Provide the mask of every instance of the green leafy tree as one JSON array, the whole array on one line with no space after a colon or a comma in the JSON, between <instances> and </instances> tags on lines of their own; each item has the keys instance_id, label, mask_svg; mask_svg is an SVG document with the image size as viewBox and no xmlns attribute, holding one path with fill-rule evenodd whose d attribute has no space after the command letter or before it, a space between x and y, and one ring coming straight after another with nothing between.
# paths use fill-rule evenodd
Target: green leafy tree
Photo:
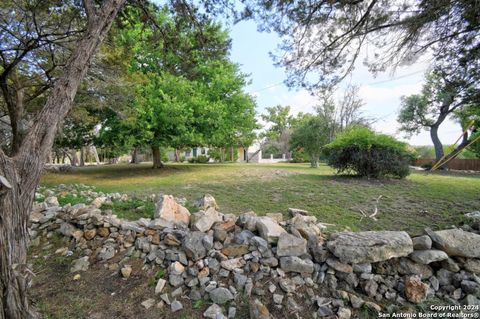
<instances>
[{"instance_id":1,"label":"green leafy tree","mask_svg":"<svg viewBox=\"0 0 480 319\"><path fill-rule=\"evenodd\" d=\"M289 151L289 143L291 135L291 126L294 118L290 114L291 107L289 106L276 105L276 106L266 108L266 113L261 115L262 120L266 122L270 127L259 136L263 138L262 147L263 153L277 153L279 152L284 154Z\"/></svg>"},{"instance_id":2,"label":"green leafy tree","mask_svg":"<svg viewBox=\"0 0 480 319\"><path fill-rule=\"evenodd\" d=\"M318 167L320 157L324 146L329 142L328 124L328 119L321 115L312 116L303 117L302 121L295 126L291 138L290 147L293 149L302 149L309 156L311 163L311 167Z\"/></svg>"},{"instance_id":3,"label":"green leafy tree","mask_svg":"<svg viewBox=\"0 0 480 319\"><path fill-rule=\"evenodd\" d=\"M435 149L435 157L437 161L444 157L444 149L441 141L438 135L438 130L447 118L458 117L462 126L462 130L466 128L468 116L467 110L470 104L478 98L476 88L460 75L451 75L442 70L437 69L426 77L426 81L421 93L408 96L402 98L402 104L398 117L398 121L401 125L400 129L409 135L414 134L418 134L421 130L425 129L430 131L430 136ZM476 128L475 126L465 132L461 142L457 147L446 155L444 159L449 159L465 148L468 144Z\"/></svg>"}]
</instances>

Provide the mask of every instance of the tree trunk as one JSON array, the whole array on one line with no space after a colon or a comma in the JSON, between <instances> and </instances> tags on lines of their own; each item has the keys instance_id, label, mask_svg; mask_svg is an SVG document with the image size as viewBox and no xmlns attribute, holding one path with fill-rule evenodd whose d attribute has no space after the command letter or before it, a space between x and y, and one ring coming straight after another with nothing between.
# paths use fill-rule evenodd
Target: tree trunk
<instances>
[{"instance_id":1,"label":"tree trunk","mask_svg":"<svg viewBox=\"0 0 480 319\"><path fill-rule=\"evenodd\" d=\"M96 148L94 145L90 147L91 151L91 152L93 155L95 159L96 165L100 165L100 161L98 153Z\"/></svg>"},{"instance_id":2,"label":"tree trunk","mask_svg":"<svg viewBox=\"0 0 480 319\"><path fill-rule=\"evenodd\" d=\"M312 156L311 159L311 168L318 168L319 166L319 157L317 156Z\"/></svg>"},{"instance_id":3,"label":"tree trunk","mask_svg":"<svg viewBox=\"0 0 480 319\"><path fill-rule=\"evenodd\" d=\"M27 243L28 237L27 224L35 193L47 155L51 151L57 129L70 109L79 86L86 73L97 48L105 37L124 0L106 0L100 8L96 9L90 0L85 0L89 19L83 39L79 41L77 46L63 70L63 75L57 80L50 93L42 110L37 115L33 124L14 157L9 157L0 149L0 185L0 319L26 319L38 317L29 306L27 295L31 273L27 265Z\"/></svg>"},{"instance_id":4,"label":"tree trunk","mask_svg":"<svg viewBox=\"0 0 480 319\"><path fill-rule=\"evenodd\" d=\"M71 159L70 157L71 166L76 166L78 165L78 161L77 152L74 148L72 151L71 149Z\"/></svg>"},{"instance_id":5,"label":"tree trunk","mask_svg":"<svg viewBox=\"0 0 480 319\"><path fill-rule=\"evenodd\" d=\"M132 156L130 163L133 164L139 164L138 151L138 147L134 147L132 151L131 158Z\"/></svg>"},{"instance_id":6,"label":"tree trunk","mask_svg":"<svg viewBox=\"0 0 480 319\"><path fill-rule=\"evenodd\" d=\"M79 166L81 167L85 166L85 153L83 145L80 149L80 162Z\"/></svg>"},{"instance_id":7,"label":"tree trunk","mask_svg":"<svg viewBox=\"0 0 480 319\"><path fill-rule=\"evenodd\" d=\"M232 145L230 148L230 156L232 163L234 160L234 148Z\"/></svg>"},{"instance_id":8,"label":"tree trunk","mask_svg":"<svg viewBox=\"0 0 480 319\"><path fill-rule=\"evenodd\" d=\"M176 163L180 162L180 151L179 149L175 149L175 162L178 162Z\"/></svg>"},{"instance_id":9,"label":"tree trunk","mask_svg":"<svg viewBox=\"0 0 480 319\"><path fill-rule=\"evenodd\" d=\"M430 135L434 146L435 152L436 161L438 161L442 158L444 154L443 150L443 146L438 136L438 126L432 126L430 130Z\"/></svg>"},{"instance_id":10,"label":"tree trunk","mask_svg":"<svg viewBox=\"0 0 480 319\"><path fill-rule=\"evenodd\" d=\"M161 158L160 147L158 146L152 146L151 149L152 149L153 167L154 168L163 168L164 166L162 162L161 163Z\"/></svg>"}]
</instances>

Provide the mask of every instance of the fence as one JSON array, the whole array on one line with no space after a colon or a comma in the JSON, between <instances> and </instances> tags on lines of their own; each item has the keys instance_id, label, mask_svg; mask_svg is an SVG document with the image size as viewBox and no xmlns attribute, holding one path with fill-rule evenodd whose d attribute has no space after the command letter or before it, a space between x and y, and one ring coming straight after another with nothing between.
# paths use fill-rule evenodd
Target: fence
<instances>
[{"instance_id":1,"label":"fence","mask_svg":"<svg viewBox=\"0 0 480 319\"><path fill-rule=\"evenodd\" d=\"M452 159L454 160L450 160L447 164L448 169L458 170L467 170L480 171L480 159ZM432 164L436 162L435 159L432 159L426 158L424 159L419 159L415 161L413 165L416 166L421 166L427 164Z\"/></svg>"}]
</instances>

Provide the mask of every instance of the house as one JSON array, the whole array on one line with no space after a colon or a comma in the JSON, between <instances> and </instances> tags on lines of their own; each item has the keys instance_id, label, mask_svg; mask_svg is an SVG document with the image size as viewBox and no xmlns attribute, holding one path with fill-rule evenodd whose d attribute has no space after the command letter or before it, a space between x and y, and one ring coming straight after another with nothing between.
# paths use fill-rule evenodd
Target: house
<instances>
[{"instance_id":1,"label":"house","mask_svg":"<svg viewBox=\"0 0 480 319\"><path fill-rule=\"evenodd\" d=\"M283 154L280 156L275 156L271 154L262 154L259 143L254 143L252 146L246 147L239 146L234 148L234 151L238 154L237 158L237 162L262 163L275 163L285 161L287 160L287 155ZM187 160L198 156L203 155L208 157L210 148L206 147L193 147L193 148L183 151L178 152L177 156L180 157L184 156ZM176 156L174 151L170 151L168 155L170 161L176 161ZM213 158L209 160L213 163Z\"/></svg>"}]
</instances>

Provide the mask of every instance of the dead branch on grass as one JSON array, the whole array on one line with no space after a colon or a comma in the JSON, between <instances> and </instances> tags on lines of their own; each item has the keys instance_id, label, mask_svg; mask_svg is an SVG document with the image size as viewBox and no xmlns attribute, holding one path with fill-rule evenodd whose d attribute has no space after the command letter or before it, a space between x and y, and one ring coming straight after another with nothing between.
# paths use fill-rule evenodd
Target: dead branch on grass
<instances>
[{"instance_id":1,"label":"dead branch on grass","mask_svg":"<svg viewBox=\"0 0 480 319\"><path fill-rule=\"evenodd\" d=\"M377 221L376 215L378 214L378 207L377 207L380 200L383 196L384 195L380 195L376 200L375 204L374 205L374 209L372 214L368 215L362 210L360 208L359 210L362 215L360 221L364 219L362 218L369 218L375 221Z\"/></svg>"}]
</instances>

